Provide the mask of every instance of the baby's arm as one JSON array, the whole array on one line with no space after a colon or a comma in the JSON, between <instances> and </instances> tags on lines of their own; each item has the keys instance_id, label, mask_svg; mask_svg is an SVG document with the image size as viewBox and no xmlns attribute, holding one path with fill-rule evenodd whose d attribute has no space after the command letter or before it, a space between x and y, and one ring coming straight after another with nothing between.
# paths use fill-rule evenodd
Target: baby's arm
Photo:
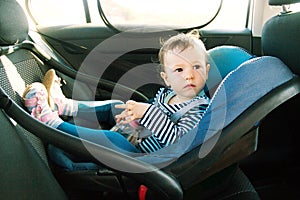
<instances>
[{"instance_id":1,"label":"baby's arm","mask_svg":"<svg viewBox=\"0 0 300 200\"><path fill-rule=\"evenodd\" d=\"M116 108L125 109L121 114L115 116L118 124L121 120L124 123L128 123L134 120L142 118L147 110L150 106L152 104L137 102L132 100L130 100L125 103L126 104L120 104L115 106Z\"/></svg>"},{"instance_id":2,"label":"baby's arm","mask_svg":"<svg viewBox=\"0 0 300 200\"><path fill-rule=\"evenodd\" d=\"M129 123L134 120L140 119L140 123L153 133L154 136L162 143L166 145L174 143L177 139L186 133L194 127L196 123L198 123L205 111L206 106L199 110L198 108L192 109L195 111L189 111L187 115L182 117L178 123L179 124L175 124L166 113L164 113L161 109L154 105L146 103L141 103L129 100L126 104L122 104L116 105L116 108L126 109L122 113L116 116L117 123L121 122L124 123Z\"/></svg>"}]
</instances>

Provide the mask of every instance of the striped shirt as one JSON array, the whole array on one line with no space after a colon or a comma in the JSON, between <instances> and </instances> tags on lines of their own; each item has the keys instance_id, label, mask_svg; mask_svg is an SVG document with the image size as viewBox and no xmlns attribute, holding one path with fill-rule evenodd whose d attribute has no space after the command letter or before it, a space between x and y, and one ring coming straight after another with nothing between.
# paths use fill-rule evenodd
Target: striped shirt
<instances>
[{"instance_id":1,"label":"striped shirt","mask_svg":"<svg viewBox=\"0 0 300 200\"><path fill-rule=\"evenodd\" d=\"M168 103L171 98L175 96L175 94L173 90L165 88L161 88L156 95L152 104L147 110L144 115L140 120L139 123L152 132L152 135L146 138L143 138L141 142L136 146L143 152L150 153L158 150L164 147L174 143L179 139L185 134L196 126L202 118L210 101L202 90L198 96L189 101L179 104L170 105ZM188 111L179 119L177 123L172 122L170 118L172 114L176 113L178 111L183 107L194 101L198 99L205 99L207 102L207 104L203 104L194 107Z\"/></svg>"}]
</instances>

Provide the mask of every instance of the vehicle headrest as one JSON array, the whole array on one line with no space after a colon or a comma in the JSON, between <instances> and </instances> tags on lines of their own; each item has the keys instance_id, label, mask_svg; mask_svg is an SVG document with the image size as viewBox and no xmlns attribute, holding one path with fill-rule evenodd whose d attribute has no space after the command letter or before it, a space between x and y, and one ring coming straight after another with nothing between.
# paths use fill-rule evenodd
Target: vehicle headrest
<instances>
[{"instance_id":1,"label":"vehicle headrest","mask_svg":"<svg viewBox=\"0 0 300 200\"><path fill-rule=\"evenodd\" d=\"M0 45L12 45L18 43L20 43L26 39L28 35L28 29L29 31L27 18L23 10L19 4L14 0L1 0L0 3Z\"/></svg>"},{"instance_id":2,"label":"vehicle headrest","mask_svg":"<svg viewBox=\"0 0 300 200\"><path fill-rule=\"evenodd\" d=\"M209 77L206 83L207 90L209 91L217 86L227 74L238 67L239 65L255 56L249 53L244 49L236 46L222 45L223 46L218 46L208 50L207 52L208 54L208 61L210 65Z\"/></svg>"},{"instance_id":3,"label":"vehicle headrest","mask_svg":"<svg viewBox=\"0 0 300 200\"><path fill-rule=\"evenodd\" d=\"M269 0L269 5L286 5L290 4L299 3L300 1L300 0Z\"/></svg>"},{"instance_id":4,"label":"vehicle headrest","mask_svg":"<svg viewBox=\"0 0 300 200\"><path fill-rule=\"evenodd\" d=\"M262 36L261 41L263 54L265 55L274 56L280 59L287 65L291 68L294 73L300 75L300 70L299 66L300 60L300 52L299 50L300 40L299 36L300 32L300 12L292 12L290 13L276 15L266 22L262 30Z\"/></svg>"}]
</instances>

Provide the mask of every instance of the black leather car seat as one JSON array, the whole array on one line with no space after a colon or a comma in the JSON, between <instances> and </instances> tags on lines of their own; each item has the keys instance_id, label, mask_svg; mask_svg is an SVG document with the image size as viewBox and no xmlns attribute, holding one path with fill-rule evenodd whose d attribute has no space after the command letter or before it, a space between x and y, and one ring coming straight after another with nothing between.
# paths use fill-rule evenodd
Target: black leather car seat
<instances>
[{"instance_id":1,"label":"black leather car seat","mask_svg":"<svg viewBox=\"0 0 300 200\"><path fill-rule=\"evenodd\" d=\"M9 58L14 60L15 65L8 63L6 58L2 54L8 46L17 42L25 40L28 35L28 27L26 17L23 12L19 12L20 8L16 2L7 0L0 0L0 44L1 48L0 55L1 55L0 62L6 62L6 67L0 63L0 82L1 88L4 88L7 93L3 94L1 89L0 134L0 199L67 199L67 196L51 172L43 144L39 138L30 133L8 116L4 110L7 94L10 98L21 106L20 96L14 89L18 87L38 80L42 77L42 73L32 55L23 50ZM7 12L14 13L13 15L6 15ZM15 34L11 34L10 30L14 30ZM18 21L17 26L15 23L16 17ZM11 80L13 84L9 84Z\"/></svg>"},{"instance_id":2,"label":"black leather car seat","mask_svg":"<svg viewBox=\"0 0 300 200\"><path fill-rule=\"evenodd\" d=\"M280 58L283 62L287 64L295 74L300 74L300 70L299 66L300 62L299 50L300 38L299 39L300 28L299 24L300 22L300 12L296 12L290 11L286 9L289 4L300 3L300 0L269 0L269 5L274 6L284 6L285 9L279 14L273 17L266 22L263 28L262 35L262 46L263 54L273 56Z\"/></svg>"}]
</instances>

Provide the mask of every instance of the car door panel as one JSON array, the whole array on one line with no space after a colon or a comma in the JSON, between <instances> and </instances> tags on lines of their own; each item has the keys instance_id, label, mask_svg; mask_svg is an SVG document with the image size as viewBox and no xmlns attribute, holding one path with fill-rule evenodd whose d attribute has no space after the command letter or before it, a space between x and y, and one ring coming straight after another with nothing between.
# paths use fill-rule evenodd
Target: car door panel
<instances>
[{"instance_id":1,"label":"car door panel","mask_svg":"<svg viewBox=\"0 0 300 200\"><path fill-rule=\"evenodd\" d=\"M75 70L79 70L85 60L91 53L95 49L99 50L101 44L100 50L102 56L116 57L108 66L100 60L96 67L102 68L103 72L101 78L113 81L114 82L124 84L129 87L136 89L140 91L149 97L153 97L157 90L163 84L157 74L157 68L153 67L145 68L146 64L153 64L158 65L158 60L157 56L161 37L167 37L170 32L152 33L145 33L139 34L133 33L126 34L119 36L113 31L106 27L84 24L86 25L76 25L49 27L38 28L38 31L47 42L65 59L70 63ZM251 31L248 29L234 31L206 30L200 30L201 37L208 49L218 46L225 45L232 45L239 46L251 52L252 45ZM147 71L147 76L127 73L138 66L144 67ZM119 37L124 37L124 41L118 44L113 41L111 46L104 46L110 44L110 40ZM139 47L129 47L131 42L140 42ZM126 77L128 81L120 81L121 77ZM87 73L94 73L91 71L84 71ZM138 81L140 85L135 85Z\"/></svg>"},{"instance_id":2,"label":"car door panel","mask_svg":"<svg viewBox=\"0 0 300 200\"><path fill-rule=\"evenodd\" d=\"M80 65L89 52L93 49L99 44L105 40L115 35L115 32L106 27L91 25L85 24L87 25L77 25L49 27L39 28L39 32L44 36L48 43L60 53L64 57L75 67ZM201 30L202 40L205 42L207 49L222 45L234 45L242 47L251 52L252 48L252 39L251 30L247 29L232 31L216 30ZM153 50L151 53L148 48L147 53L153 54L157 53L157 50ZM145 54L145 51L139 51L139 53ZM161 38L157 37L157 41Z\"/></svg>"}]
</instances>

